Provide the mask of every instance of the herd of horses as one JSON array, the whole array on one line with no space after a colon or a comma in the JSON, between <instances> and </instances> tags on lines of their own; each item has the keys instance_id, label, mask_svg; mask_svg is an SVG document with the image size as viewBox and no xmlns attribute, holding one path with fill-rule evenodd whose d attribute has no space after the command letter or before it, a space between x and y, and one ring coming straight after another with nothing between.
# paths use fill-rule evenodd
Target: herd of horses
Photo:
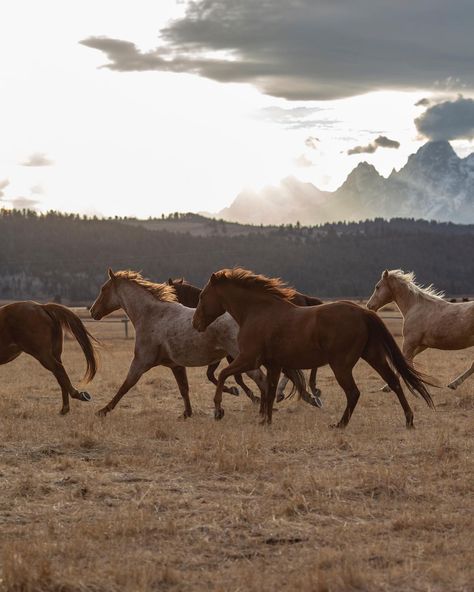
<instances>
[{"instance_id":1,"label":"herd of horses","mask_svg":"<svg viewBox=\"0 0 474 592\"><path fill-rule=\"evenodd\" d=\"M324 303L319 299L299 293L278 279L271 278L239 268L214 272L202 290L182 280L170 280L166 283L154 283L131 271L108 271L108 278L90 309L91 318L98 320L121 308L136 328L134 356L125 380L109 403L97 412L105 417L149 369L162 364L172 370L184 403L184 417L190 417L192 412L186 368L206 366L208 379L215 384L214 415L217 420L223 418L222 393L238 395L238 388L225 386L225 380L232 376L252 402L259 402L262 423L271 423L274 401L285 398L283 391L288 380L304 401L321 408L321 392L316 386L316 372L319 367L329 365L347 400L343 415L335 427L343 428L348 424L361 394L353 376L354 365L362 358L378 373L386 384L384 390L393 390L403 410L407 428L413 427L413 413L402 388L400 378L413 394L421 396L430 407L435 407L426 386L435 384L413 367L413 358L427 348L455 350L474 346L474 302L450 303L431 286L424 288L416 284L414 275L395 270L383 272L365 308L348 301ZM34 357L55 376L62 393L61 415L69 412L69 397L84 401L92 399L88 393L77 390L72 384L61 361L64 328L74 336L83 350L87 364L84 381L92 381L97 371L97 341L74 312L59 304L40 304L28 301L11 303L0 307L0 365L10 362L24 352ZM394 301L403 315L403 346L401 350L376 310ZM470 368L447 386L454 389L474 373L474 361ZM242 379L244 372L255 384L261 396L257 397ZM224 357L230 363L215 377L216 368ZM303 369L311 370L308 393Z\"/></svg>"}]
</instances>

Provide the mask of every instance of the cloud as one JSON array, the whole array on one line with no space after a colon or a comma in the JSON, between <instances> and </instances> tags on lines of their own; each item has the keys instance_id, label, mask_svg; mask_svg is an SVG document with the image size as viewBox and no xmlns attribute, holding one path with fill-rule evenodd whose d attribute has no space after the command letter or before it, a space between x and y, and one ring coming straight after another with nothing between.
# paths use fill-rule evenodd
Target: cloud
<instances>
[{"instance_id":1,"label":"cloud","mask_svg":"<svg viewBox=\"0 0 474 592\"><path fill-rule=\"evenodd\" d=\"M313 136L308 136L310 137L306 138L305 143L306 147L315 150L318 148L318 144L320 141L319 139Z\"/></svg>"},{"instance_id":2,"label":"cloud","mask_svg":"<svg viewBox=\"0 0 474 592\"><path fill-rule=\"evenodd\" d=\"M472 21L474 17L474 3L470 0L413 0L409 2L382 2L376 0L266 0L203 0L188 3L185 13L160 31L160 46L143 52L132 41L103 37L90 37L81 41L82 45L102 51L109 60L105 67L120 72L150 70L191 73L217 81L250 83L265 93L291 100L326 100L352 96L379 89L394 89L398 90L438 88L449 83L474 89L474 45L472 41Z\"/></svg>"},{"instance_id":3,"label":"cloud","mask_svg":"<svg viewBox=\"0 0 474 592\"><path fill-rule=\"evenodd\" d=\"M39 202L39 200L22 196L18 196L18 197L7 200L11 205L12 209L34 209Z\"/></svg>"},{"instance_id":4,"label":"cloud","mask_svg":"<svg viewBox=\"0 0 474 592\"><path fill-rule=\"evenodd\" d=\"M425 112L415 119L415 124L419 133L432 140L474 139L474 100L460 96L455 100L442 102L428 108Z\"/></svg>"},{"instance_id":5,"label":"cloud","mask_svg":"<svg viewBox=\"0 0 474 592\"><path fill-rule=\"evenodd\" d=\"M400 147L400 143L396 140L392 140L385 136L380 135L372 142L365 146L356 146L348 150L347 153L349 155L365 153L374 153L379 147L397 149Z\"/></svg>"},{"instance_id":6,"label":"cloud","mask_svg":"<svg viewBox=\"0 0 474 592\"><path fill-rule=\"evenodd\" d=\"M55 162L48 158L45 154L40 152L37 152L32 154L24 161L20 163L23 166L34 167L52 166Z\"/></svg>"},{"instance_id":7,"label":"cloud","mask_svg":"<svg viewBox=\"0 0 474 592\"><path fill-rule=\"evenodd\" d=\"M44 188L40 185L35 185L30 188L31 195L40 195L44 194Z\"/></svg>"},{"instance_id":8,"label":"cloud","mask_svg":"<svg viewBox=\"0 0 474 592\"><path fill-rule=\"evenodd\" d=\"M5 180L0 180L0 198L1 198L5 195L4 190L10 183L8 179L3 179Z\"/></svg>"}]
</instances>

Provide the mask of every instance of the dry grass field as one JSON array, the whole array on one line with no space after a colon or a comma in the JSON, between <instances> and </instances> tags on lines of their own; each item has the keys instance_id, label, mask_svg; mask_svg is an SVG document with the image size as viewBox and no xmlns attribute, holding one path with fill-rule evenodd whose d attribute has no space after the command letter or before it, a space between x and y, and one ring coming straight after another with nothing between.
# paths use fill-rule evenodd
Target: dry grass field
<instances>
[{"instance_id":1,"label":"dry grass field","mask_svg":"<svg viewBox=\"0 0 474 592\"><path fill-rule=\"evenodd\" d=\"M69 416L59 417L61 395L53 377L26 355L1 368L0 424L0 591L5 592L83 592L174 590L343 592L348 591L474 591L473 532L474 379L469 380L457 391L432 389L437 411L408 395L415 412L415 431L405 430L403 413L393 394L380 393L381 379L362 362L355 372L363 394L347 431L341 432L327 427L341 416L346 401L328 368L319 372L325 407L320 411L294 399L281 404L270 429L258 425L257 411L246 398L225 395L226 417L219 423L212 419L213 386L206 381L204 369L189 370L194 418L181 421L182 402L169 369L152 369L107 418L99 419L93 413L111 397L125 375L132 354L133 340L124 340L122 324L97 323L88 326L105 341L100 372L88 389L94 398L91 403L72 402ZM469 364L473 350L450 353L430 351L420 356L420 365L445 383ZM64 361L76 383L85 364L77 344L67 339ZM400 324L392 320L392 328L397 335Z\"/></svg>"}]
</instances>

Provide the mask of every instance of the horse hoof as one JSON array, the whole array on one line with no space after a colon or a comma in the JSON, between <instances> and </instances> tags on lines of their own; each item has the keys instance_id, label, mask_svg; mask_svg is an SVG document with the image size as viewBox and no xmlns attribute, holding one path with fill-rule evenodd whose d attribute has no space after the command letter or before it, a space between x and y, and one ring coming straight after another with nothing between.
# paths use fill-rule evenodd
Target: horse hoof
<instances>
[{"instance_id":1,"label":"horse hoof","mask_svg":"<svg viewBox=\"0 0 474 592\"><path fill-rule=\"evenodd\" d=\"M96 415L99 417L105 417L107 415L108 411L106 408L103 408L96 412Z\"/></svg>"},{"instance_id":2,"label":"horse hoof","mask_svg":"<svg viewBox=\"0 0 474 592\"><path fill-rule=\"evenodd\" d=\"M277 399L276 397L276 402L278 403L282 402L285 398L284 394L278 394Z\"/></svg>"},{"instance_id":3,"label":"horse hoof","mask_svg":"<svg viewBox=\"0 0 474 592\"><path fill-rule=\"evenodd\" d=\"M253 395L250 398L253 404L260 404L261 402L261 401L260 397Z\"/></svg>"},{"instance_id":4,"label":"horse hoof","mask_svg":"<svg viewBox=\"0 0 474 592\"><path fill-rule=\"evenodd\" d=\"M59 413L62 417L63 416L69 413L69 408L62 408Z\"/></svg>"},{"instance_id":5,"label":"horse hoof","mask_svg":"<svg viewBox=\"0 0 474 592\"><path fill-rule=\"evenodd\" d=\"M218 409L215 409L214 414L215 421L216 420L221 420L224 416L224 409L222 408Z\"/></svg>"},{"instance_id":6,"label":"horse hoof","mask_svg":"<svg viewBox=\"0 0 474 592\"><path fill-rule=\"evenodd\" d=\"M313 395L311 404L316 407L321 408L323 407L323 403L319 396L317 396Z\"/></svg>"},{"instance_id":7,"label":"horse hoof","mask_svg":"<svg viewBox=\"0 0 474 592\"><path fill-rule=\"evenodd\" d=\"M313 397L318 398L320 398L322 394L322 391L318 388L314 388L316 389L311 389L311 390Z\"/></svg>"},{"instance_id":8,"label":"horse hoof","mask_svg":"<svg viewBox=\"0 0 474 592\"><path fill-rule=\"evenodd\" d=\"M181 417L184 419L190 418L192 416L192 412L190 412L184 411Z\"/></svg>"},{"instance_id":9,"label":"horse hoof","mask_svg":"<svg viewBox=\"0 0 474 592\"><path fill-rule=\"evenodd\" d=\"M239 396L239 389L237 387L233 386L234 387L230 387L228 393L234 396Z\"/></svg>"},{"instance_id":10,"label":"horse hoof","mask_svg":"<svg viewBox=\"0 0 474 592\"><path fill-rule=\"evenodd\" d=\"M79 393L79 400L86 402L90 402L92 399L91 395L88 393L84 391Z\"/></svg>"},{"instance_id":11,"label":"horse hoof","mask_svg":"<svg viewBox=\"0 0 474 592\"><path fill-rule=\"evenodd\" d=\"M383 386L380 390L383 392L387 392L386 393L391 391L390 387L387 385Z\"/></svg>"},{"instance_id":12,"label":"horse hoof","mask_svg":"<svg viewBox=\"0 0 474 592\"><path fill-rule=\"evenodd\" d=\"M447 387L448 388L452 390L456 390L457 386L457 384L453 382L453 383L448 384Z\"/></svg>"}]
</instances>

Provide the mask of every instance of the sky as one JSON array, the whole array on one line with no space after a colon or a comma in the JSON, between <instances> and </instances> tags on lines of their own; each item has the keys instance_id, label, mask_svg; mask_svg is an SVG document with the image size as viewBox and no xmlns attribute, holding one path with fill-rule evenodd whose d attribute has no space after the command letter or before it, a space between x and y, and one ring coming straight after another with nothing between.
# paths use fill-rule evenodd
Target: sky
<instances>
[{"instance_id":1,"label":"sky","mask_svg":"<svg viewBox=\"0 0 474 592\"><path fill-rule=\"evenodd\" d=\"M0 206L76 212L89 215L150 217L177 211L217 212L231 203L240 190L274 184L291 175L325 190L335 190L360 161L370 161L383 176L403 166L408 156L429 140L448 139L461 157L474 151L474 46L472 36L474 5L471 0L259 0L205 0L194 2L167 0L3 0L0 6L0 91L2 99L0 114Z\"/></svg>"}]
</instances>

